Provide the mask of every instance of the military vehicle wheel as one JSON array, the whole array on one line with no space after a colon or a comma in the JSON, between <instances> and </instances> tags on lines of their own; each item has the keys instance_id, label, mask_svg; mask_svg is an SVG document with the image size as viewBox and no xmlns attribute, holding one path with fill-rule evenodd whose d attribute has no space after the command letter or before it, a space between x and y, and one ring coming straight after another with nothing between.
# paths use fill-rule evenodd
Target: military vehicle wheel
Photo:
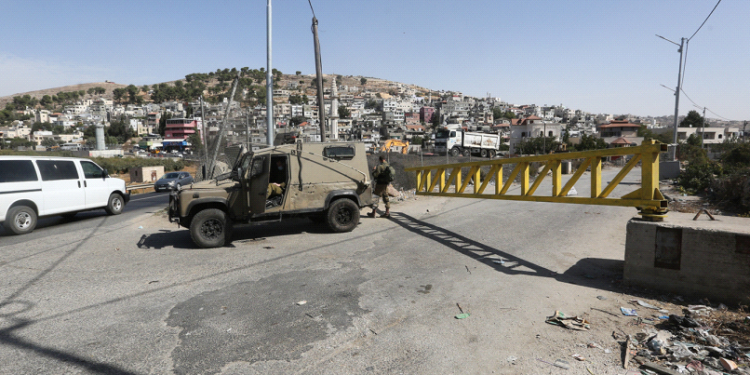
<instances>
[{"instance_id":1,"label":"military vehicle wheel","mask_svg":"<svg viewBox=\"0 0 750 375\"><path fill-rule=\"evenodd\" d=\"M450 154L451 156L455 157L459 156L460 152L460 150L458 148L454 147L455 148L451 149Z\"/></svg>"},{"instance_id":2,"label":"military vehicle wheel","mask_svg":"<svg viewBox=\"0 0 750 375\"><path fill-rule=\"evenodd\" d=\"M485 149L481 149L480 152L480 156L484 158L488 156L488 150Z\"/></svg>"},{"instance_id":3,"label":"military vehicle wheel","mask_svg":"<svg viewBox=\"0 0 750 375\"><path fill-rule=\"evenodd\" d=\"M340 199L332 203L327 212L327 223L331 230L335 232L348 232L353 230L358 224L360 217L360 210L356 203L349 199Z\"/></svg>"},{"instance_id":4,"label":"military vehicle wheel","mask_svg":"<svg viewBox=\"0 0 750 375\"><path fill-rule=\"evenodd\" d=\"M108 205L104 208L108 215L117 215L121 214L125 204L124 203L123 198L120 194L116 193L112 193L109 198Z\"/></svg>"},{"instance_id":5,"label":"military vehicle wheel","mask_svg":"<svg viewBox=\"0 0 750 375\"><path fill-rule=\"evenodd\" d=\"M6 230L18 235L32 232L37 224L37 214L33 209L27 206L16 206L8 210L4 224Z\"/></svg>"},{"instance_id":6,"label":"military vehicle wheel","mask_svg":"<svg viewBox=\"0 0 750 375\"><path fill-rule=\"evenodd\" d=\"M210 209L205 209L197 213L192 219L190 225L190 235L195 244L203 248L219 247L229 243L231 239L231 224L225 212L219 209L212 208Z\"/></svg>"}]
</instances>

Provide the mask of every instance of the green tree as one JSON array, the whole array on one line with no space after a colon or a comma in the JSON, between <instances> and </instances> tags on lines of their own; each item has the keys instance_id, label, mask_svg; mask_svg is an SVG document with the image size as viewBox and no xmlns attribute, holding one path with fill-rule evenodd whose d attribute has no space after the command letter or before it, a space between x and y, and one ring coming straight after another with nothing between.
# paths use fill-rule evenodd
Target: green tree
<instances>
[{"instance_id":1,"label":"green tree","mask_svg":"<svg viewBox=\"0 0 750 375\"><path fill-rule=\"evenodd\" d=\"M134 85L130 85L125 88L129 97L129 102L132 103L136 103L137 99L136 98L137 95L140 91L140 89Z\"/></svg>"},{"instance_id":2,"label":"green tree","mask_svg":"<svg viewBox=\"0 0 750 375\"><path fill-rule=\"evenodd\" d=\"M164 136L165 135L166 127L166 122L167 120L172 118L172 114L171 112L167 112L160 118L158 131L160 135Z\"/></svg>"},{"instance_id":3,"label":"green tree","mask_svg":"<svg viewBox=\"0 0 750 375\"><path fill-rule=\"evenodd\" d=\"M95 92L97 95L101 95L106 93L106 89L102 87L95 87Z\"/></svg>"},{"instance_id":4,"label":"green tree","mask_svg":"<svg viewBox=\"0 0 750 375\"><path fill-rule=\"evenodd\" d=\"M90 88L86 91L89 96L93 96L93 95L96 91L97 90L93 87Z\"/></svg>"},{"instance_id":5,"label":"green tree","mask_svg":"<svg viewBox=\"0 0 750 375\"><path fill-rule=\"evenodd\" d=\"M45 107L47 107L53 104L53 103L52 99L50 95L44 95L40 101L40 104Z\"/></svg>"},{"instance_id":6,"label":"green tree","mask_svg":"<svg viewBox=\"0 0 750 375\"><path fill-rule=\"evenodd\" d=\"M503 117L504 113L500 107L493 107L493 118L495 119L499 119Z\"/></svg>"},{"instance_id":7,"label":"green tree","mask_svg":"<svg viewBox=\"0 0 750 375\"><path fill-rule=\"evenodd\" d=\"M125 95L126 94L126 90L122 88L117 88L113 90L113 97L115 101L119 104Z\"/></svg>"},{"instance_id":8,"label":"green tree","mask_svg":"<svg viewBox=\"0 0 750 375\"><path fill-rule=\"evenodd\" d=\"M338 112L339 118L346 119L350 118L351 114L350 110L346 107L346 106L342 105L338 107Z\"/></svg>"},{"instance_id":9,"label":"green tree","mask_svg":"<svg viewBox=\"0 0 750 375\"><path fill-rule=\"evenodd\" d=\"M141 91L147 93L150 89L149 85L144 85L141 87Z\"/></svg>"},{"instance_id":10,"label":"green tree","mask_svg":"<svg viewBox=\"0 0 750 375\"><path fill-rule=\"evenodd\" d=\"M680 127L699 127L703 125L704 118L695 110L691 110L688 114L679 124Z\"/></svg>"},{"instance_id":11,"label":"green tree","mask_svg":"<svg viewBox=\"0 0 750 375\"><path fill-rule=\"evenodd\" d=\"M42 141L41 144L42 146L49 147L57 146L58 144L54 139L49 137L45 137Z\"/></svg>"},{"instance_id":12,"label":"green tree","mask_svg":"<svg viewBox=\"0 0 750 375\"><path fill-rule=\"evenodd\" d=\"M551 152L556 150L560 143L555 140L555 137L537 137L533 138L527 138L522 141L517 145L517 149L523 154L547 154Z\"/></svg>"},{"instance_id":13,"label":"green tree","mask_svg":"<svg viewBox=\"0 0 750 375\"><path fill-rule=\"evenodd\" d=\"M297 126L302 123L307 121L308 120L306 117L302 116L295 116L290 119L290 124L293 126Z\"/></svg>"},{"instance_id":14,"label":"green tree","mask_svg":"<svg viewBox=\"0 0 750 375\"><path fill-rule=\"evenodd\" d=\"M360 82L362 86L365 86L367 82L367 79L363 77L363 78L360 79Z\"/></svg>"},{"instance_id":15,"label":"green tree","mask_svg":"<svg viewBox=\"0 0 750 375\"><path fill-rule=\"evenodd\" d=\"M514 113L511 111L506 111L503 115L503 117L507 118L508 120L515 119L516 117L515 113Z\"/></svg>"},{"instance_id":16,"label":"green tree","mask_svg":"<svg viewBox=\"0 0 750 375\"><path fill-rule=\"evenodd\" d=\"M686 141L686 142L688 145L700 147L702 142L701 141L701 137L695 133L693 134L691 134Z\"/></svg>"},{"instance_id":17,"label":"green tree","mask_svg":"<svg viewBox=\"0 0 750 375\"><path fill-rule=\"evenodd\" d=\"M302 75L301 74L301 71L297 71L294 73L298 76Z\"/></svg>"},{"instance_id":18,"label":"green tree","mask_svg":"<svg viewBox=\"0 0 750 375\"><path fill-rule=\"evenodd\" d=\"M188 142L192 145L194 151L201 151L203 148L202 140L200 134L198 133L193 133L195 134L191 134L188 138Z\"/></svg>"},{"instance_id":19,"label":"green tree","mask_svg":"<svg viewBox=\"0 0 750 375\"><path fill-rule=\"evenodd\" d=\"M581 138L580 143L576 146L576 150L581 151L602 149L606 149L608 146L606 142L602 139L598 137L587 135L584 134Z\"/></svg>"}]
</instances>

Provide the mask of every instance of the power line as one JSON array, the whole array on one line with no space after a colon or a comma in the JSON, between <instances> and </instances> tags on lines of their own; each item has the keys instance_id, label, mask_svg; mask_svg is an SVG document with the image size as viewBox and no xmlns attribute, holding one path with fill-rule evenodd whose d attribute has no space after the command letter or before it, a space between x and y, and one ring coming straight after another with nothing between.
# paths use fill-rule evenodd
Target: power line
<instances>
[{"instance_id":1,"label":"power line","mask_svg":"<svg viewBox=\"0 0 750 375\"><path fill-rule=\"evenodd\" d=\"M734 121L736 120L732 120L719 115L707 108L706 109L707 111L724 120L729 121Z\"/></svg>"},{"instance_id":2,"label":"power line","mask_svg":"<svg viewBox=\"0 0 750 375\"><path fill-rule=\"evenodd\" d=\"M310 6L311 10L313 14L314 19L315 17L315 15L313 7L311 3L311 0L308 0L308 2Z\"/></svg>"},{"instance_id":3,"label":"power line","mask_svg":"<svg viewBox=\"0 0 750 375\"><path fill-rule=\"evenodd\" d=\"M684 79L686 74L686 70L688 53L689 39L687 39L685 45L685 53L683 69L682 74L682 78L680 83L680 87L683 87L684 85Z\"/></svg>"},{"instance_id":4,"label":"power line","mask_svg":"<svg viewBox=\"0 0 750 375\"><path fill-rule=\"evenodd\" d=\"M700 26L690 38L688 38L688 41L693 38L708 20L718 6L721 1L722 0L718 0L717 4L715 6L704 21Z\"/></svg>"},{"instance_id":5,"label":"power line","mask_svg":"<svg viewBox=\"0 0 750 375\"><path fill-rule=\"evenodd\" d=\"M682 93L684 94L686 98L692 102L694 106L700 109L705 109L709 112L722 119L728 121L735 121L722 116L714 112L707 108L708 107L698 105L696 102L691 99L685 91L681 88Z\"/></svg>"}]
</instances>

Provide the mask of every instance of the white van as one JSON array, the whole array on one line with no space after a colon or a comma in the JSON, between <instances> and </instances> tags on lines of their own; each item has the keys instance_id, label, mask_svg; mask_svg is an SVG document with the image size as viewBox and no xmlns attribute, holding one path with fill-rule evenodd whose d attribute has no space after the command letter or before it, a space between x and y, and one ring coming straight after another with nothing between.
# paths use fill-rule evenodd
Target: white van
<instances>
[{"instance_id":1,"label":"white van","mask_svg":"<svg viewBox=\"0 0 750 375\"><path fill-rule=\"evenodd\" d=\"M111 178L106 171L90 160L79 158L20 156L0 156L0 221L9 232L16 234L30 233L36 226L37 218L42 216L59 215L72 218L77 212L104 208L109 215L117 215L121 213L130 196L122 179Z\"/></svg>"}]
</instances>

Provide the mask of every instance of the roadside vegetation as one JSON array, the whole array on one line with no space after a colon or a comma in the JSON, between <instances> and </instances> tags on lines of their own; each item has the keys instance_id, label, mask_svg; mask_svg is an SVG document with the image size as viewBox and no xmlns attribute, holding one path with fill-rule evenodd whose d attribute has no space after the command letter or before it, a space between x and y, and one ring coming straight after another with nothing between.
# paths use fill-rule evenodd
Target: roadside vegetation
<instances>
[{"instance_id":1,"label":"roadside vegetation","mask_svg":"<svg viewBox=\"0 0 750 375\"><path fill-rule=\"evenodd\" d=\"M183 170L189 162L182 160L175 160L171 158L137 158L133 157L115 158L109 158L94 157L88 158L112 174L129 173L130 169L145 166L164 166L166 172ZM50 157L74 157L73 153L69 151L49 152L21 151L0 150L0 156L24 155Z\"/></svg>"},{"instance_id":2,"label":"roadside vegetation","mask_svg":"<svg viewBox=\"0 0 750 375\"><path fill-rule=\"evenodd\" d=\"M712 150L719 154L715 161L710 159L707 152L700 147L701 142L699 137L691 135L686 142L678 146L678 158L686 164L678 179L678 183L687 194L703 194L712 201L729 209L743 213L750 212L750 143L731 141L715 146Z\"/></svg>"}]
</instances>

